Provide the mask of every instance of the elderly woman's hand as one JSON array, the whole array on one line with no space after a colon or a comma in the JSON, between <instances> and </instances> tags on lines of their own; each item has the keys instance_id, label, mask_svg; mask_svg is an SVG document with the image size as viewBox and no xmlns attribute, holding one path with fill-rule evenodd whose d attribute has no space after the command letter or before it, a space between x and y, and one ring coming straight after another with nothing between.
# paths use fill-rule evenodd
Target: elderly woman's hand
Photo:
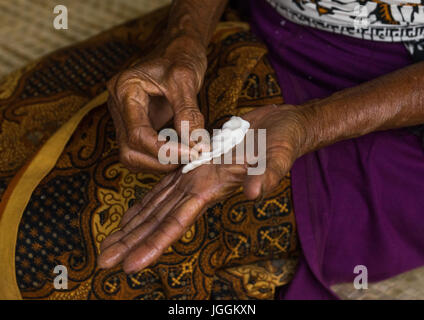
<instances>
[{"instance_id":1,"label":"elderly woman's hand","mask_svg":"<svg viewBox=\"0 0 424 320\"><path fill-rule=\"evenodd\" d=\"M161 172L167 172L175 169L176 165L164 165L159 162L157 157L159 149L166 142L159 142L157 130L173 118L176 131L180 134L181 120L189 121L190 131L204 127L204 119L197 106L197 95L202 83L207 64L206 55L206 50L203 45L193 38L186 36L179 36L173 39L165 41L143 62L118 74L109 81L108 88L110 95L108 105L115 125L120 152L120 161L133 171L148 169ZM178 152L187 154L197 152L182 144L178 144Z\"/></svg>"},{"instance_id":2,"label":"elderly woman's hand","mask_svg":"<svg viewBox=\"0 0 424 320\"><path fill-rule=\"evenodd\" d=\"M312 141L308 136L308 119L305 115L302 108L288 105L278 106L273 105L259 108L242 117L249 121L252 129L266 129L266 164L266 169L263 175L247 175L248 164L210 164L204 165L186 174L182 174L181 169L168 175L146 195L142 201L136 204L125 214L121 223L122 229L109 236L101 245L101 254L98 261L101 268L108 268L114 266L122 261L125 272L132 273L144 268L159 258L162 253L175 241L179 239L184 233L208 207L214 203L224 199L243 186L246 197L251 200L261 197L276 188L281 180L289 171L295 159L308 150L308 141Z\"/></svg>"}]
</instances>

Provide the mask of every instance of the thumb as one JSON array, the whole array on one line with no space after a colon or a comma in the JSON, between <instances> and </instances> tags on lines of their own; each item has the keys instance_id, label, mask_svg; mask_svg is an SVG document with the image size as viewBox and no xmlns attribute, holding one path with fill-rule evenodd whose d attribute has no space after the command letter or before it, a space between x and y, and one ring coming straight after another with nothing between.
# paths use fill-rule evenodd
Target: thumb
<instances>
[{"instance_id":1,"label":"thumb","mask_svg":"<svg viewBox=\"0 0 424 320\"><path fill-rule=\"evenodd\" d=\"M284 159L288 158L275 155L271 155L268 157L267 155L267 166L264 174L260 175L246 175L244 182L244 192L247 199L252 200L260 199L264 196L268 194L278 187L282 179L286 176L290 169L292 162Z\"/></svg>"}]
</instances>

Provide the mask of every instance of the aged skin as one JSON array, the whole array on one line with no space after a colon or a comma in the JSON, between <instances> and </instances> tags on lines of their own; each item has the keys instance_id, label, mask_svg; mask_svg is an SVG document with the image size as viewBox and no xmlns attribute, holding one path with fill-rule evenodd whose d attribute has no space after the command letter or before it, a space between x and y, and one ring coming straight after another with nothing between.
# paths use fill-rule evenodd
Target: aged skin
<instances>
[{"instance_id":1,"label":"aged skin","mask_svg":"<svg viewBox=\"0 0 424 320\"><path fill-rule=\"evenodd\" d=\"M106 239L102 244L98 263L101 268L110 268L123 261L124 271L131 273L143 269L158 259L164 250L181 236L210 205L225 198L243 186L246 197L253 200L261 197L274 189L288 172L296 159L305 154L342 140L353 138L375 131L411 126L424 123L424 63L418 63L355 87L338 92L325 99L314 100L299 106L285 105L264 106L248 113L243 118L250 122L252 129L267 129L266 170L263 175L255 176L246 175L247 165L205 165L183 175L180 169L169 174L139 203L135 205L125 214L121 223L122 229ZM192 7L196 1L177 1L173 8L183 8L193 10L200 16L204 7ZM217 7L223 6L224 1L208 1L208 5L212 3ZM136 100L138 96L127 96L127 100ZM203 30L205 38L211 34ZM208 23L214 26L215 18ZM216 10L209 8L210 12L221 12ZM139 163L133 162L133 167Z\"/></svg>"},{"instance_id":2,"label":"aged skin","mask_svg":"<svg viewBox=\"0 0 424 320\"><path fill-rule=\"evenodd\" d=\"M267 165L265 175L259 176L247 175L247 165L228 164L224 165L205 164L185 174L180 169L168 175L139 203L134 206L125 214L121 223L122 228L103 241L101 248L102 253L99 259L100 267L111 267L124 260L124 270L129 273L137 271L156 260L169 245L183 234L207 207L238 190L240 186L244 186L245 194L251 199L257 198L261 192L268 193L278 185L281 178L287 173L298 154L299 145L304 139L304 131L299 128L303 117L296 107L287 105L283 106L270 105L253 111L242 118L250 122L251 129L263 128L267 129L267 144L266 149Z\"/></svg>"},{"instance_id":3,"label":"aged skin","mask_svg":"<svg viewBox=\"0 0 424 320\"><path fill-rule=\"evenodd\" d=\"M227 2L223 0L211 0L207 1L193 0L173 1L167 32L159 46L140 64L118 74L109 81L108 88L110 95L108 105L115 124L120 151L121 162L134 171L145 169L163 172L175 170L175 165L161 165L157 158L158 151L162 144L158 142L157 130L173 118L175 129L180 133L182 120L189 121L190 131L204 127L204 119L198 108L196 97L200 89L207 66L206 49L214 30ZM180 144L178 148L181 153L189 153L189 147ZM196 152L192 149L191 155L196 157Z\"/></svg>"}]
</instances>

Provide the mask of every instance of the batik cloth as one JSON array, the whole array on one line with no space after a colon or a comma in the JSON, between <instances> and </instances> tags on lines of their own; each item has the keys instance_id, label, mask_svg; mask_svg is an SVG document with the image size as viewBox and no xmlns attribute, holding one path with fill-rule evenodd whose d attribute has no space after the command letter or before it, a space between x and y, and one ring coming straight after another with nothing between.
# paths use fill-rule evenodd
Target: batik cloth
<instances>
[{"instance_id":1,"label":"batik cloth","mask_svg":"<svg viewBox=\"0 0 424 320\"><path fill-rule=\"evenodd\" d=\"M164 8L74 46L58 51L5 78L0 85L0 252L0 298L9 299L273 299L276 286L285 285L291 278L296 264L297 236L291 197L290 175L286 177L277 190L260 202L246 201L241 190L211 208L153 265L133 275L125 275L121 266L101 271L96 264L100 243L116 230L123 214L136 201L141 199L162 177L148 172L130 173L118 160L118 151L113 124L106 105L107 96L105 84L113 75L134 63L155 46L165 30L169 9ZM209 129L218 127L232 115L240 115L262 105L283 102L275 74L266 59L267 49L252 35L247 24L235 21L233 13L227 12L225 21L219 24L208 49L209 66L199 97L199 104ZM54 287L56 265L66 266L68 273L68 290L61 290Z\"/></svg>"}]
</instances>

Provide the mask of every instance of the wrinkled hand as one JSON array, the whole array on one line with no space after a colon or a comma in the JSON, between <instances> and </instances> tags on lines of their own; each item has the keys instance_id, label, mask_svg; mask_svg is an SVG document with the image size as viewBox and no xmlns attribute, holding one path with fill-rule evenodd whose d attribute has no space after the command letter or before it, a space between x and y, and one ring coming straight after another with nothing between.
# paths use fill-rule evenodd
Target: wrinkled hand
<instances>
[{"instance_id":1,"label":"wrinkled hand","mask_svg":"<svg viewBox=\"0 0 424 320\"><path fill-rule=\"evenodd\" d=\"M165 142L158 141L158 135L157 131L173 118L175 128L180 135L182 120L189 121L189 131L204 127L204 119L198 108L197 99L206 68L206 50L198 43L192 39L185 37L180 37L158 47L147 60L114 76L108 83L108 90L110 94L108 105L116 129L117 139L120 149L120 161L132 171L139 171L144 168L160 172L168 172L174 170L177 166L172 164L164 165L159 162L157 157L159 149ZM196 156L197 152L182 144L175 145L180 154L189 154Z\"/></svg>"},{"instance_id":2,"label":"wrinkled hand","mask_svg":"<svg viewBox=\"0 0 424 320\"><path fill-rule=\"evenodd\" d=\"M287 174L296 158L307 151L307 120L300 108L288 105L280 106L272 106L261 107L242 117L250 122L253 129L267 129L266 170L263 175L246 175L248 168L246 164L217 165L213 164L204 165L186 174L182 174L181 170L168 174L146 195L142 201L136 204L127 211L121 223L122 229L105 239L101 246L101 254L98 261L100 268L110 268L123 261L124 272L131 273L136 272L146 267L158 259L163 252L174 242L180 238L184 233L208 207L214 203L224 199L243 186L246 197L252 200L259 198L268 193L278 186L282 178Z\"/></svg>"}]
</instances>

